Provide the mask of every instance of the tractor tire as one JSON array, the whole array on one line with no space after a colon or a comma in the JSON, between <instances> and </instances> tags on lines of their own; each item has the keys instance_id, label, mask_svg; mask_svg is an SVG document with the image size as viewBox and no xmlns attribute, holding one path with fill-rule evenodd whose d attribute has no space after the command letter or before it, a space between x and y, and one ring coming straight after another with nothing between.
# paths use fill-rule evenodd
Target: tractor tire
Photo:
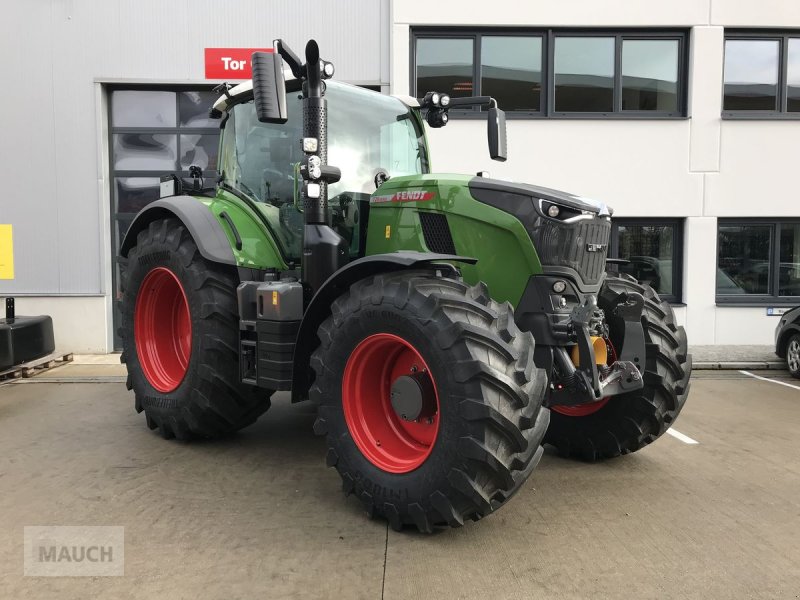
<instances>
[{"instance_id":1,"label":"tractor tire","mask_svg":"<svg viewBox=\"0 0 800 600\"><path fill-rule=\"evenodd\" d=\"M253 423L270 405L270 392L241 384L239 372L239 320L236 290L238 283L237 272L231 267L204 260L188 231L179 220L170 218L154 221L138 235L136 245L130 249L127 260L121 266L123 351L121 359L128 369L127 388L134 391L136 412L144 411L149 429L158 429L165 439L187 440L195 437L210 438L225 435Z\"/></svg>"},{"instance_id":2,"label":"tractor tire","mask_svg":"<svg viewBox=\"0 0 800 600\"><path fill-rule=\"evenodd\" d=\"M314 433L327 436L327 464L338 470L346 495L354 494L363 504L370 516L385 517L396 531L409 524L426 533L439 526L462 526L466 519L478 520L502 506L521 486L538 463L543 452L541 444L549 421L549 411L542 406L547 375L533 364L534 336L517 328L510 305L491 301L485 285L469 286L459 280L441 277L430 271L406 271L368 278L355 284L332 304L332 314L318 329L320 344L310 360L316 376L309 395L319 409ZM417 377L421 411L408 417L392 406L398 398L406 398L397 383Z\"/></svg>"},{"instance_id":3,"label":"tractor tire","mask_svg":"<svg viewBox=\"0 0 800 600\"><path fill-rule=\"evenodd\" d=\"M643 376L644 388L605 399L595 403L573 407L552 407L551 423L544 441L556 447L560 454L590 461L614 457L636 451L653 442L667 430L675 420L686 402L691 372L691 356L687 354L687 338L683 327L676 325L673 311L667 302L661 300L653 288L630 278L608 276L601 289L598 298L598 306L610 315L620 301L621 293L636 292L644 296L645 304L642 319L645 334L646 356ZM622 351L621 335L612 328L610 338L617 353Z\"/></svg>"}]
</instances>

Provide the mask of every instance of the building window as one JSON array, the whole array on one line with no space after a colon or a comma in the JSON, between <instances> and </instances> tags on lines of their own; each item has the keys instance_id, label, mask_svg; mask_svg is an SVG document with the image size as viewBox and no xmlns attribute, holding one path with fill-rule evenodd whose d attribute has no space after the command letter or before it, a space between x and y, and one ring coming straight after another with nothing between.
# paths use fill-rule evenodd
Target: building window
<instances>
[{"instance_id":1,"label":"building window","mask_svg":"<svg viewBox=\"0 0 800 600\"><path fill-rule=\"evenodd\" d=\"M614 57L615 39L611 37L583 37L557 36L555 40L554 53L554 112L612 112L614 108Z\"/></svg>"},{"instance_id":2,"label":"building window","mask_svg":"<svg viewBox=\"0 0 800 600\"><path fill-rule=\"evenodd\" d=\"M488 35L481 38L481 94L493 96L504 110L513 111L540 111L542 97L542 38L531 36L496 36Z\"/></svg>"},{"instance_id":3,"label":"building window","mask_svg":"<svg viewBox=\"0 0 800 600\"><path fill-rule=\"evenodd\" d=\"M421 90L437 90L443 93L447 93L454 97L469 96L473 94L474 50L473 51L474 40L470 38L450 38L444 39L433 38L419 40L417 47L417 71Z\"/></svg>"},{"instance_id":4,"label":"building window","mask_svg":"<svg viewBox=\"0 0 800 600\"><path fill-rule=\"evenodd\" d=\"M611 246L609 250L609 257L628 261L614 266L619 272L628 274L653 287L663 299L674 303L681 302L683 227L683 222L679 219L613 219L612 224Z\"/></svg>"},{"instance_id":5,"label":"building window","mask_svg":"<svg viewBox=\"0 0 800 600\"><path fill-rule=\"evenodd\" d=\"M765 33L732 32L725 35L723 116L734 117L800 118L800 32L781 34Z\"/></svg>"},{"instance_id":6,"label":"building window","mask_svg":"<svg viewBox=\"0 0 800 600\"><path fill-rule=\"evenodd\" d=\"M159 176L170 173L178 173L187 178L190 165L199 165L208 181L216 181L217 158L219 138L219 121L209 119L208 115L211 105L219 95L208 87L196 88L183 87L133 88L109 87L110 121L110 163L111 173L113 284L119 298L119 277L117 259L119 247L135 215L145 206L159 198ZM114 323L119 324L119 305L114 302ZM117 329L115 324L115 347L119 349L121 343L116 334Z\"/></svg>"},{"instance_id":7,"label":"building window","mask_svg":"<svg viewBox=\"0 0 800 600\"><path fill-rule=\"evenodd\" d=\"M720 219L718 227L718 247L716 293L718 303L776 302L797 303L800 298L800 222L753 220L742 222Z\"/></svg>"},{"instance_id":8,"label":"building window","mask_svg":"<svg viewBox=\"0 0 800 600\"><path fill-rule=\"evenodd\" d=\"M413 31L411 93L421 98L427 91L439 91L455 96L492 95L509 117L615 117L664 118L685 116L687 36L685 32L638 31L492 30L436 29L418 28ZM450 110L451 116L462 117L477 116L481 108Z\"/></svg>"}]
</instances>

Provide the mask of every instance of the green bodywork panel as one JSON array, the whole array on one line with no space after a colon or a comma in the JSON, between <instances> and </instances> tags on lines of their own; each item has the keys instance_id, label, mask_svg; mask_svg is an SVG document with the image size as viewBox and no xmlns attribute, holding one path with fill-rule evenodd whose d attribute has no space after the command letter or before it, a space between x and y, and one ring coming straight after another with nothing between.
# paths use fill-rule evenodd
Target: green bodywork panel
<instances>
[{"instance_id":1,"label":"green bodywork panel","mask_svg":"<svg viewBox=\"0 0 800 600\"><path fill-rule=\"evenodd\" d=\"M373 194L370 206L366 251L367 255L409 250L430 252L425 243L418 213L422 211L440 212L446 214L457 255L478 259L476 265L459 265L466 281L473 284L482 281L488 286L491 297L498 301L508 301L515 306L521 298L530 276L542 273L542 268L531 239L523 224L513 215L478 201L472 197L469 188L471 176L447 174L429 174L391 178Z\"/></svg>"},{"instance_id":2,"label":"green bodywork panel","mask_svg":"<svg viewBox=\"0 0 800 600\"><path fill-rule=\"evenodd\" d=\"M473 284L482 281L488 286L491 297L498 301L508 301L515 306L519 302L530 276L542 273L542 268L528 232L515 216L473 199L469 189L470 176L449 174L427 174L392 178L375 191L371 199L365 253L371 255L407 250L430 252L425 242L418 212L437 212L446 214L457 255L478 259L475 265L459 264L466 281ZM237 265L248 268L285 270L290 267L281 253L268 224L277 222L270 212L278 210L269 204L249 203L224 188L218 188L215 198L197 197L217 218L230 243ZM242 250L237 250L233 233L224 219L219 216L225 211L234 223L242 240Z\"/></svg>"},{"instance_id":3,"label":"green bodywork panel","mask_svg":"<svg viewBox=\"0 0 800 600\"><path fill-rule=\"evenodd\" d=\"M266 211L278 210L271 206L252 203L253 207L234 194L222 188L218 188L215 197L197 197L196 199L206 205L216 217L229 241L238 266L259 269L273 268L284 271L288 266L265 223ZM219 215L225 211L236 226L242 241L242 249L237 251L235 237L226 221Z\"/></svg>"}]
</instances>

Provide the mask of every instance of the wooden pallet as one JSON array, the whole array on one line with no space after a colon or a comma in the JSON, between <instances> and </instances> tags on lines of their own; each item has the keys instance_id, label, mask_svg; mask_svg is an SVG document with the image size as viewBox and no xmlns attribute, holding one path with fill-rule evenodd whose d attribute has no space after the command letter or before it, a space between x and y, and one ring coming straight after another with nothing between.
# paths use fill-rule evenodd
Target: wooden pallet
<instances>
[{"instance_id":1,"label":"wooden pallet","mask_svg":"<svg viewBox=\"0 0 800 600\"><path fill-rule=\"evenodd\" d=\"M25 362L0 372L0 381L21 378L29 378L44 371L73 361L73 353L62 353L56 352L32 361Z\"/></svg>"}]
</instances>

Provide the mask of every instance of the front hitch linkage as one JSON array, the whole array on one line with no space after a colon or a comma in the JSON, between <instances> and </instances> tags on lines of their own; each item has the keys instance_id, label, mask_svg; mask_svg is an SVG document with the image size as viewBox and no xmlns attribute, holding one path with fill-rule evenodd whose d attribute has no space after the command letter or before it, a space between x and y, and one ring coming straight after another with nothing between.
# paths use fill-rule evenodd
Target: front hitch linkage
<instances>
[{"instance_id":1,"label":"front hitch linkage","mask_svg":"<svg viewBox=\"0 0 800 600\"><path fill-rule=\"evenodd\" d=\"M578 347L579 367L574 366L564 346L554 348L555 359L563 378L563 384L552 391L548 405L574 406L643 388L641 370L645 357L644 331L641 320L645 299L636 292L622 294L618 304L607 318L613 329L623 331L621 352L602 379L595 360L590 331L590 322L594 319L598 309L594 296L590 297L584 304L575 308L570 316L571 332Z\"/></svg>"}]
</instances>

